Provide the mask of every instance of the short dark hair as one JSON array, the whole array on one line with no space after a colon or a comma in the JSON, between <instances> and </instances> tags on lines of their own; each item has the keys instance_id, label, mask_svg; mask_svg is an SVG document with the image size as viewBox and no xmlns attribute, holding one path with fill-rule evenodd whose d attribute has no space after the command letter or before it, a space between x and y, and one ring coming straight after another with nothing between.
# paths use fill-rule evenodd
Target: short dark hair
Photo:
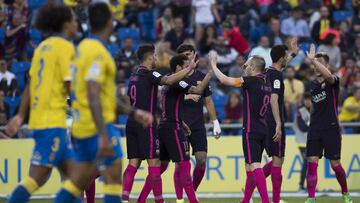
<instances>
[{"instance_id":1,"label":"short dark hair","mask_svg":"<svg viewBox=\"0 0 360 203\"><path fill-rule=\"evenodd\" d=\"M278 62L280 59L286 56L286 52L288 49L286 45L277 45L272 48L270 53L273 64L274 63Z\"/></svg>"},{"instance_id":2,"label":"short dark hair","mask_svg":"<svg viewBox=\"0 0 360 203\"><path fill-rule=\"evenodd\" d=\"M336 39L336 35L331 33L327 35L323 41L324 44L327 45L331 45L334 39Z\"/></svg>"},{"instance_id":3,"label":"short dark hair","mask_svg":"<svg viewBox=\"0 0 360 203\"><path fill-rule=\"evenodd\" d=\"M195 53L195 47L193 45L189 44L181 44L176 50L177 53L179 54L183 53L187 51L194 51Z\"/></svg>"},{"instance_id":4,"label":"short dark hair","mask_svg":"<svg viewBox=\"0 0 360 203\"><path fill-rule=\"evenodd\" d=\"M186 60L188 60L188 57L187 56L182 54L178 54L171 58L170 63L170 68L172 72L176 72L176 69L178 65L181 66L183 66Z\"/></svg>"},{"instance_id":5,"label":"short dark hair","mask_svg":"<svg viewBox=\"0 0 360 203\"><path fill-rule=\"evenodd\" d=\"M265 62L264 58L260 56L255 55L253 56L252 57L251 62L255 64L254 65L258 71L263 72L265 69L266 62Z\"/></svg>"},{"instance_id":6,"label":"short dark hair","mask_svg":"<svg viewBox=\"0 0 360 203\"><path fill-rule=\"evenodd\" d=\"M297 6L293 8L292 11L295 12L300 11L301 12L304 10L299 6Z\"/></svg>"},{"instance_id":7,"label":"short dark hair","mask_svg":"<svg viewBox=\"0 0 360 203\"><path fill-rule=\"evenodd\" d=\"M303 96L304 100L307 99L312 99L311 93L309 92L305 92Z\"/></svg>"},{"instance_id":8,"label":"short dark hair","mask_svg":"<svg viewBox=\"0 0 360 203\"><path fill-rule=\"evenodd\" d=\"M347 56L345 60L346 61L347 60L351 60L355 62L357 61L355 57L350 55L351 56Z\"/></svg>"},{"instance_id":9,"label":"short dark hair","mask_svg":"<svg viewBox=\"0 0 360 203\"><path fill-rule=\"evenodd\" d=\"M138 49L136 53L136 55L139 61L142 62L151 54L155 53L155 49L154 45L150 44L144 44L146 45L141 45Z\"/></svg>"},{"instance_id":10,"label":"short dark hair","mask_svg":"<svg viewBox=\"0 0 360 203\"><path fill-rule=\"evenodd\" d=\"M329 57L326 53L322 52L318 52L320 53L316 53L315 58L323 58L327 64L328 63L329 63L330 58Z\"/></svg>"},{"instance_id":11,"label":"short dark hair","mask_svg":"<svg viewBox=\"0 0 360 203\"><path fill-rule=\"evenodd\" d=\"M107 24L112 17L112 14L107 4L106 3L98 2L100 3L95 3L90 5L88 10L89 16L90 27L92 32L98 32L104 30L105 27L106 29Z\"/></svg>"},{"instance_id":12,"label":"short dark hair","mask_svg":"<svg viewBox=\"0 0 360 203\"><path fill-rule=\"evenodd\" d=\"M63 27L65 23L70 22L72 21L74 16L73 17L72 11L69 7L61 5L56 5L58 6L43 6L39 11L36 18L35 27L41 31L45 33L60 33L63 31Z\"/></svg>"}]
</instances>

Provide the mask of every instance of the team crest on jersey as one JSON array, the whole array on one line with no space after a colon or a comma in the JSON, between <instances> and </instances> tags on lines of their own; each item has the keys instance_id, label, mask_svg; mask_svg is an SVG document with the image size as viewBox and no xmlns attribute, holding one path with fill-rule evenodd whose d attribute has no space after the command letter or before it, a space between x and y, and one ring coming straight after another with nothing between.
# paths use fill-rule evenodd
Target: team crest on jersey
<instances>
[{"instance_id":1,"label":"team crest on jersey","mask_svg":"<svg viewBox=\"0 0 360 203\"><path fill-rule=\"evenodd\" d=\"M158 72L154 71L153 74L156 78L158 78L162 75Z\"/></svg>"},{"instance_id":2,"label":"team crest on jersey","mask_svg":"<svg viewBox=\"0 0 360 203\"><path fill-rule=\"evenodd\" d=\"M100 73L101 65L97 62L95 62L90 65L90 69L88 74L88 78L95 79L99 77Z\"/></svg>"},{"instance_id":3,"label":"team crest on jersey","mask_svg":"<svg viewBox=\"0 0 360 203\"><path fill-rule=\"evenodd\" d=\"M189 84L184 81L180 81L179 84L182 88L186 88L188 85Z\"/></svg>"},{"instance_id":4,"label":"team crest on jersey","mask_svg":"<svg viewBox=\"0 0 360 203\"><path fill-rule=\"evenodd\" d=\"M281 86L280 80L274 80L273 88L276 89L280 89L280 85Z\"/></svg>"},{"instance_id":5,"label":"team crest on jersey","mask_svg":"<svg viewBox=\"0 0 360 203\"><path fill-rule=\"evenodd\" d=\"M325 99L326 99L326 93L327 92L323 91L322 92L313 96L312 97L314 103L317 103Z\"/></svg>"}]
</instances>

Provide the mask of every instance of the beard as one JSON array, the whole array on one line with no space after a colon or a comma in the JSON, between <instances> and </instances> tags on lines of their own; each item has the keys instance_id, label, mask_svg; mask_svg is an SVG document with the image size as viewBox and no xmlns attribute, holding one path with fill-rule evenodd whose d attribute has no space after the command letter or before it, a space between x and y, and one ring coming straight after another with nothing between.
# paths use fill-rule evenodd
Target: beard
<instances>
[{"instance_id":1,"label":"beard","mask_svg":"<svg viewBox=\"0 0 360 203\"><path fill-rule=\"evenodd\" d=\"M156 62L154 60L151 65L152 66L151 69L155 69L156 67Z\"/></svg>"}]
</instances>

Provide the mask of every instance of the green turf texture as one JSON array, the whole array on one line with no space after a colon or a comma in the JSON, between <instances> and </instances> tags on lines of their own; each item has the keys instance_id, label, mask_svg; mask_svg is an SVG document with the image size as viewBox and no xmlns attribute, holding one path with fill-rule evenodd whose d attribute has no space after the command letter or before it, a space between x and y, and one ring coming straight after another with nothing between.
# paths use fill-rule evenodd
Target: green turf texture
<instances>
[{"instance_id":1,"label":"green turf texture","mask_svg":"<svg viewBox=\"0 0 360 203\"><path fill-rule=\"evenodd\" d=\"M239 203L240 201L240 199L200 199L200 202L203 203ZM317 202L320 203L342 203L342 198L340 197L319 197ZM284 198L284 200L288 203L304 203L306 199L307 198ZM49 200L33 200L28 203L50 203L53 201ZM166 203L174 203L175 201L176 200L170 199L165 199ZM353 198L354 203L360 203L360 198ZM255 198L254 203L260 203L260 200ZM0 203L5 203L5 201L4 199L0 199ZM102 203L102 200L97 200L96 203ZM148 203L153 203L153 200L148 200Z\"/></svg>"}]
</instances>

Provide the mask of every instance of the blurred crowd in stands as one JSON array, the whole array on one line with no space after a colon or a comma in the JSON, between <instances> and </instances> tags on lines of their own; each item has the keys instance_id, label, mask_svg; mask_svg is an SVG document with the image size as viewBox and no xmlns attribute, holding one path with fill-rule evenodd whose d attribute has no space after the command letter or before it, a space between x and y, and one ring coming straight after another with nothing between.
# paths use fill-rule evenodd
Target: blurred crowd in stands
<instances>
[{"instance_id":1,"label":"blurred crowd in stands","mask_svg":"<svg viewBox=\"0 0 360 203\"><path fill-rule=\"evenodd\" d=\"M280 44L288 44L292 38L298 38L300 52L284 71L285 85L286 118L289 123L295 121L297 111L303 104L303 95L309 92L309 81L315 78L311 63L307 60L306 55L311 43L315 43L318 51L326 52L330 57L331 71L341 77L341 91L339 100L340 122L360 121L360 0L350 0L27 0L0 0L0 125L5 124L8 118L12 116L20 101L19 97L25 86L33 50L45 36L33 27L33 23L38 9L44 5L61 3L71 6L76 14L79 22L79 33L75 44L88 35L87 8L90 2L106 1L114 15L114 33L107 46L116 61L118 70L117 79L119 94L126 94L126 86L129 76L138 64L135 51L142 42L153 43L157 46L158 70L165 74L170 71L169 60L175 53L176 47L183 43L196 45L199 61L198 70L207 72L207 53L212 52L218 53L218 65L221 70L233 77L243 76L242 66L248 56L257 55L264 57L267 66L271 65L270 51L272 46ZM213 94L213 98L220 120L224 123L239 123L242 119L242 111L241 90L222 86L214 79L211 83ZM126 119L120 116L118 122L123 123Z\"/></svg>"}]
</instances>

